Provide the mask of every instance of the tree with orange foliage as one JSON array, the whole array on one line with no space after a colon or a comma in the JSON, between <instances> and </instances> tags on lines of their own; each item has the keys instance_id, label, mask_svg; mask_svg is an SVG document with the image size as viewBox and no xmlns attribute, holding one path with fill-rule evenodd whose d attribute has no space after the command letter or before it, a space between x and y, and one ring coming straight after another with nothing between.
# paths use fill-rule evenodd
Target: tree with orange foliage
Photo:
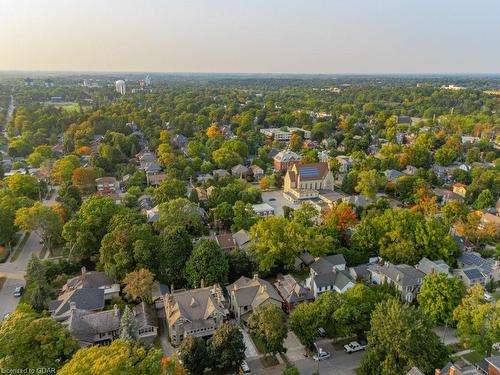
<instances>
[{"instance_id":1,"label":"tree with orange foliage","mask_svg":"<svg viewBox=\"0 0 500 375\"><path fill-rule=\"evenodd\" d=\"M84 146L78 147L75 151L76 154L81 155L89 155L93 152L92 151L89 146L85 145Z\"/></svg>"},{"instance_id":2,"label":"tree with orange foliage","mask_svg":"<svg viewBox=\"0 0 500 375\"><path fill-rule=\"evenodd\" d=\"M324 214L323 219L323 224L338 231L343 231L349 228L354 227L358 222L358 218L351 205L345 202L340 203L336 204L328 211Z\"/></svg>"},{"instance_id":3,"label":"tree with orange foliage","mask_svg":"<svg viewBox=\"0 0 500 375\"><path fill-rule=\"evenodd\" d=\"M94 168L88 167L79 167L74 169L72 174L71 181L74 186L78 188L81 192L86 194L91 193L95 191L95 181L100 175L99 171Z\"/></svg>"},{"instance_id":4,"label":"tree with orange foliage","mask_svg":"<svg viewBox=\"0 0 500 375\"><path fill-rule=\"evenodd\" d=\"M214 138L221 135L221 132L219 126L215 123L213 123L207 130L206 134L208 138Z\"/></svg>"},{"instance_id":5,"label":"tree with orange foliage","mask_svg":"<svg viewBox=\"0 0 500 375\"><path fill-rule=\"evenodd\" d=\"M171 375L187 375L188 373L187 369L185 369L181 362L178 359L175 354L173 356L169 357L162 357L161 364L162 362L162 370L164 374Z\"/></svg>"}]
</instances>

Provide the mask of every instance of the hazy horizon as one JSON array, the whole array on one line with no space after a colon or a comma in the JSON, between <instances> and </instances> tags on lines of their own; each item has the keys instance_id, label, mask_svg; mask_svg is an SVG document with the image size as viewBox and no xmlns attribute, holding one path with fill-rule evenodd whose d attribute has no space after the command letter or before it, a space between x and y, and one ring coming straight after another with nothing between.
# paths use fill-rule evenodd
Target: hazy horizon
<instances>
[{"instance_id":1,"label":"hazy horizon","mask_svg":"<svg viewBox=\"0 0 500 375\"><path fill-rule=\"evenodd\" d=\"M497 19L500 12L500 3L493 0L443 0L438 2L427 0L379 0L315 0L309 1L281 0L237 2L228 0L148 0L144 1L124 0L90 0L78 3L54 0L6 0L0 6L0 42L2 46L1 71L13 71L103 73L238 74L301 75L305 74L344 75L484 75L500 73L500 24Z\"/></svg>"}]
</instances>

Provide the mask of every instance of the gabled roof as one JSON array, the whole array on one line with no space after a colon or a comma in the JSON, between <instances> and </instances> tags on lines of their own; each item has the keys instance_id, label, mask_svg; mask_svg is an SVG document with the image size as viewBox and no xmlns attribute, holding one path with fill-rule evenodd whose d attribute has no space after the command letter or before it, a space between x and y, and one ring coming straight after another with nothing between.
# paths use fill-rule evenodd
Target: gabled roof
<instances>
[{"instance_id":1,"label":"gabled roof","mask_svg":"<svg viewBox=\"0 0 500 375\"><path fill-rule=\"evenodd\" d=\"M230 295L234 294L235 299L238 306L251 306L255 308L261 305L265 301L269 299L273 299L281 303L283 300L271 283L256 276L249 278L242 276L235 282L225 287Z\"/></svg>"},{"instance_id":2,"label":"gabled roof","mask_svg":"<svg viewBox=\"0 0 500 375\"><path fill-rule=\"evenodd\" d=\"M231 233L222 233L215 236L216 241L221 248L224 249L232 249L236 247L236 244Z\"/></svg>"},{"instance_id":3,"label":"gabled roof","mask_svg":"<svg viewBox=\"0 0 500 375\"><path fill-rule=\"evenodd\" d=\"M479 253L475 252L464 252L458 257L458 261L464 265L464 268L471 266L474 266L478 268L486 274L490 274L495 266L495 261L492 259L486 259L482 257Z\"/></svg>"},{"instance_id":4,"label":"gabled roof","mask_svg":"<svg viewBox=\"0 0 500 375\"><path fill-rule=\"evenodd\" d=\"M89 310L74 308L76 309L70 310L68 319L61 324L66 326L71 333L77 340L91 344L94 343L100 333L106 333L116 331L118 331L120 326L120 319L121 315L119 309L108 310L99 312L87 311Z\"/></svg>"},{"instance_id":5,"label":"gabled roof","mask_svg":"<svg viewBox=\"0 0 500 375\"><path fill-rule=\"evenodd\" d=\"M319 275L319 274L330 273L333 271L334 267L342 265L346 265L345 257L341 254L334 254L336 255L331 255L323 257L316 259L314 263L312 263L310 267L314 270L315 273Z\"/></svg>"},{"instance_id":6,"label":"gabled roof","mask_svg":"<svg viewBox=\"0 0 500 375\"><path fill-rule=\"evenodd\" d=\"M59 296L58 300L49 302L49 312L54 316L58 316L62 315L70 310L70 303L74 302L77 309L88 310L99 310L104 308L104 290L99 288L84 288L82 289L77 289L66 292Z\"/></svg>"},{"instance_id":7,"label":"gabled roof","mask_svg":"<svg viewBox=\"0 0 500 375\"><path fill-rule=\"evenodd\" d=\"M411 266L404 264L396 265L388 264L383 266L375 265L372 267L370 267L370 271L380 273L384 275L399 285L404 286L411 286L421 284L421 282L425 276L424 273Z\"/></svg>"},{"instance_id":8,"label":"gabled roof","mask_svg":"<svg viewBox=\"0 0 500 375\"><path fill-rule=\"evenodd\" d=\"M82 268L82 275L77 276L70 279L65 284L62 289L65 290L84 288L94 288L111 287L114 283L106 274L105 272L91 271L86 271Z\"/></svg>"},{"instance_id":9,"label":"gabled roof","mask_svg":"<svg viewBox=\"0 0 500 375\"><path fill-rule=\"evenodd\" d=\"M295 278L292 275L288 274L278 278L274 284L279 293L283 298L283 299L289 303L296 303L302 301L314 299L314 296L310 289L305 287Z\"/></svg>"},{"instance_id":10,"label":"gabled roof","mask_svg":"<svg viewBox=\"0 0 500 375\"><path fill-rule=\"evenodd\" d=\"M425 257L423 257L415 267L427 275L435 273L442 273L449 274L449 266L442 260L440 260L432 261Z\"/></svg>"},{"instance_id":11,"label":"gabled roof","mask_svg":"<svg viewBox=\"0 0 500 375\"><path fill-rule=\"evenodd\" d=\"M249 232L243 229L242 229L237 232L233 234L233 238L237 245L237 246L241 248L242 247L249 243L251 240L251 238Z\"/></svg>"},{"instance_id":12,"label":"gabled roof","mask_svg":"<svg viewBox=\"0 0 500 375\"><path fill-rule=\"evenodd\" d=\"M287 162L298 161L300 160L300 156L296 153L292 151L287 149L288 150L283 150L278 152L278 153L272 158L278 162Z\"/></svg>"},{"instance_id":13,"label":"gabled roof","mask_svg":"<svg viewBox=\"0 0 500 375\"><path fill-rule=\"evenodd\" d=\"M320 274L315 276L313 280L317 288L325 287L330 286L334 286L341 290L345 288L349 283L354 283L351 277L347 271L336 270L331 272L327 273Z\"/></svg>"}]
</instances>

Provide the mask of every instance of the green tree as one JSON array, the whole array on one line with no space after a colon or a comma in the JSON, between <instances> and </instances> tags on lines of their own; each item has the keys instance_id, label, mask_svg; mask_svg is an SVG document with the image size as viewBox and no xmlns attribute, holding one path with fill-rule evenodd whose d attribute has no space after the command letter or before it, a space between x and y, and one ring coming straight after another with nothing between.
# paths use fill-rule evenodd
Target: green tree
<instances>
[{"instance_id":1,"label":"green tree","mask_svg":"<svg viewBox=\"0 0 500 375\"><path fill-rule=\"evenodd\" d=\"M155 190L153 195L153 199L156 204L160 204L172 200L176 198L185 197L187 192L186 183L180 180L174 178L170 178L163 181Z\"/></svg>"},{"instance_id":2,"label":"green tree","mask_svg":"<svg viewBox=\"0 0 500 375\"><path fill-rule=\"evenodd\" d=\"M494 207L495 203L495 199L493 195L489 189L484 189L478 196L478 197L474 203L474 207L477 209L482 209L487 208Z\"/></svg>"},{"instance_id":3,"label":"green tree","mask_svg":"<svg viewBox=\"0 0 500 375\"><path fill-rule=\"evenodd\" d=\"M7 189L11 192L16 196L25 196L33 199L38 197L39 191L39 187L37 179L35 177L28 175L18 173L13 175L5 178L6 182Z\"/></svg>"},{"instance_id":4,"label":"green tree","mask_svg":"<svg viewBox=\"0 0 500 375\"><path fill-rule=\"evenodd\" d=\"M461 279L455 277L449 278L445 273L436 273L425 276L424 280L417 298L420 310L435 323L445 323L450 324L453 320L453 311L460 303L465 292L465 287Z\"/></svg>"},{"instance_id":5,"label":"green tree","mask_svg":"<svg viewBox=\"0 0 500 375\"><path fill-rule=\"evenodd\" d=\"M402 303L396 299L390 299L377 305L371 316L371 327L368 337L368 346L366 352L361 361L361 368L365 374L396 375L406 373L414 366L419 368L425 373L431 373L436 368L441 368L446 359L446 349L432 329L431 323L422 316L416 308Z\"/></svg>"},{"instance_id":6,"label":"green tree","mask_svg":"<svg viewBox=\"0 0 500 375\"><path fill-rule=\"evenodd\" d=\"M20 228L27 231L31 230L37 234L44 242L44 244L50 253L52 252L52 246L60 240L63 226L63 222L60 215L50 206L46 206L39 202L36 202L32 207L19 209L16 214L16 225Z\"/></svg>"},{"instance_id":7,"label":"green tree","mask_svg":"<svg viewBox=\"0 0 500 375\"><path fill-rule=\"evenodd\" d=\"M140 343L128 340L122 340L118 339L113 341L110 345L96 346L78 350L71 360L62 367L58 374L65 375L72 375L77 374L92 375L111 374L109 375L129 374L133 375L148 374L165 374L162 362L162 355L161 350L155 348L145 349ZM41 367L47 366L43 364Z\"/></svg>"},{"instance_id":8,"label":"green tree","mask_svg":"<svg viewBox=\"0 0 500 375\"><path fill-rule=\"evenodd\" d=\"M123 314L120 320L120 336L119 334L121 340L136 341L139 337L139 333L136 319L132 310L127 305L124 310Z\"/></svg>"},{"instance_id":9,"label":"green tree","mask_svg":"<svg viewBox=\"0 0 500 375\"><path fill-rule=\"evenodd\" d=\"M184 366L188 369L191 374L197 375L201 375L204 371L208 364L210 360L208 356L206 345L204 340L200 337L188 336L183 341L180 347L180 356L183 362Z\"/></svg>"},{"instance_id":10,"label":"green tree","mask_svg":"<svg viewBox=\"0 0 500 375\"><path fill-rule=\"evenodd\" d=\"M364 336L370 327L370 316L374 309L377 301L377 296L373 290L363 284L356 284L353 288L341 294L337 297L338 301L338 305L332 316L336 331L343 337L349 337L355 335L360 336Z\"/></svg>"},{"instance_id":11,"label":"green tree","mask_svg":"<svg viewBox=\"0 0 500 375\"><path fill-rule=\"evenodd\" d=\"M477 284L468 290L466 295L454 311L453 316L457 324L457 333L463 343L467 346L486 355L490 355L492 346L496 342L500 341L500 300L493 303L485 302L484 295L484 288L479 284Z\"/></svg>"},{"instance_id":12,"label":"green tree","mask_svg":"<svg viewBox=\"0 0 500 375\"><path fill-rule=\"evenodd\" d=\"M209 357L214 361L216 366L225 369L237 368L245 358L245 344L243 339L243 335L239 328L234 323L226 322L220 327L216 331L212 338L208 342L208 349Z\"/></svg>"},{"instance_id":13,"label":"green tree","mask_svg":"<svg viewBox=\"0 0 500 375\"><path fill-rule=\"evenodd\" d=\"M371 170L369 171L361 171L358 175L357 183L355 189L359 193L369 198L374 198L381 183L381 178L376 170Z\"/></svg>"},{"instance_id":14,"label":"green tree","mask_svg":"<svg viewBox=\"0 0 500 375\"><path fill-rule=\"evenodd\" d=\"M57 201L63 204L69 208L72 212L76 212L80 207L82 203L82 199L80 191L75 187L69 183L67 183L62 185L58 192L58 196L56 198Z\"/></svg>"},{"instance_id":15,"label":"green tree","mask_svg":"<svg viewBox=\"0 0 500 375\"><path fill-rule=\"evenodd\" d=\"M143 301L151 302L151 294L154 282L154 274L150 271L146 269L142 268L131 272L127 274L123 280L125 287L123 290L124 292L135 300L139 298Z\"/></svg>"},{"instance_id":16,"label":"green tree","mask_svg":"<svg viewBox=\"0 0 500 375\"><path fill-rule=\"evenodd\" d=\"M68 155L56 161L54 165L52 179L57 183L61 184L65 182L70 182L72 177L73 171L81 165L79 156L74 155Z\"/></svg>"},{"instance_id":17,"label":"green tree","mask_svg":"<svg viewBox=\"0 0 500 375\"><path fill-rule=\"evenodd\" d=\"M76 216L64 225L62 235L67 242L70 248L70 256L74 256L86 258L97 254L103 237L108 231L107 227L112 217L125 208L116 205L110 197L104 196L90 196L82 205Z\"/></svg>"},{"instance_id":18,"label":"green tree","mask_svg":"<svg viewBox=\"0 0 500 375\"><path fill-rule=\"evenodd\" d=\"M157 227L161 230L170 227L180 226L186 228L191 234L200 234L203 228L201 214L197 205L185 198L176 198L160 205L159 208L159 220L157 223Z\"/></svg>"},{"instance_id":19,"label":"green tree","mask_svg":"<svg viewBox=\"0 0 500 375\"><path fill-rule=\"evenodd\" d=\"M310 303L304 303L300 304L293 309L290 315L290 327L304 345L312 349L315 340L317 336L318 328L322 326L318 309L318 304L314 302Z\"/></svg>"},{"instance_id":20,"label":"green tree","mask_svg":"<svg viewBox=\"0 0 500 375\"><path fill-rule=\"evenodd\" d=\"M283 345L288 333L285 315L280 306L269 304L270 305L261 306L253 311L248 320L248 327L264 344L266 353L276 354L277 353L282 353L286 350Z\"/></svg>"},{"instance_id":21,"label":"green tree","mask_svg":"<svg viewBox=\"0 0 500 375\"><path fill-rule=\"evenodd\" d=\"M192 243L188 232L182 227L168 227L160 234L158 251L156 259L157 259L158 267L156 275L158 280L166 285L183 286L185 282L185 266L192 252Z\"/></svg>"},{"instance_id":22,"label":"green tree","mask_svg":"<svg viewBox=\"0 0 500 375\"><path fill-rule=\"evenodd\" d=\"M103 237L101 244L99 260L99 265L114 281L121 281L127 273L131 272L138 267L150 269L155 269L155 254L154 249L156 249L157 237L153 234L151 226L147 224L122 224Z\"/></svg>"},{"instance_id":23,"label":"green tree","mask_svg":"<svg viewBox=\"0 0 500 375\"><path fill-rule=\"evenodd\" d=\"M228 255L229 273L228 278L229 282L232 282L243 276L249 277L253 276L258 266L257 262L252 255L252 254L242 249L236 249L231 251Z\"/></svg>"},{"instance_id":24,"label":"green tree","mask_svg":"<svg viewBox=\"0 0 500 375\"><path fill-rule=\"evenodd\" d=\"M44 310L49 300L52 296L52 290L47 280L46 271L46 267L35 254L32 254L28 262L26 272L26 290L24 298L36 311L40 312Z\"/></svg>"},{"instance_id":25,"label":"green tree","mask_svg":"<svg viewBox=\"0 0 500 375\"><path fill-rule=\"evenodd\" d=\"M457 157L457 153L453 148L449 147L440 147L435 153L435 160L439 165L444 166L448 166L453 163L453 162Z\"/></svg>"},{"instance_id":26,"label":"green tree","mask_svg":"<svg viewBox=\"0 0 500 375\"><path fill-rule=\"evenodd\" d=\"M215 223L218 228L223 229L230 229L233 219L233 208L230 204L226 202L222 202L215 207L212 211L213 218Z\"/></svg>"},{"instance_id":27,"label":"green tree","mask_svg":"<svg viewBox=\"0 0 500 375\"><path fill-rule=\"evenodd\" d=\"M205 285L211 285L215 283L225 284L228 279L229 267L226 253L219 247L215 241L208 239L201 239L194 248L192 253L187 262L186 267L186 278L192 287L200 286L202 279Z\"/></svg>"},{"instance_id":28,"label":"green tree","mask_svg":"<svg viewBox=\"0 0 500 375\"><path fill-rule=\"evenodd\" d=\"M21 304L14 313L4 320L0 326L0 368L4 369L9 368L17 369L30 368L51 368L58 369L77 351L79 347L77 343L71 336L69 331L62 325L49 317L40 317L28 306Z\"/></svg>"},{"instance_id":29,"label":"green tree","mask_svg":"<svg viewBox=\"0 0 500 375\"><path fill-rule=\"evenodd\" d=\"M234 203L233 209L233 226L232 224L231 229L234 233L242 229L249 230L251 226L255 224L257 217L250 203L245 203L239 200Z\"/></svg>"}]
</instances>

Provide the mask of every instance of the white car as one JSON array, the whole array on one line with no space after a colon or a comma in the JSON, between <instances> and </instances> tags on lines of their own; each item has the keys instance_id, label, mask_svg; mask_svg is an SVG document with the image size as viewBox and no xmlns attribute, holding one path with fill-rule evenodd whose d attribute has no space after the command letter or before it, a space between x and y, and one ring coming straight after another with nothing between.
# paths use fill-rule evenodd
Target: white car
<instances>
[{"instance_id":1,"label":"white car","mask_svg":"<svg viewBox=\"0 0 500 375\"><path fill-rule=\"evenodd\" d=\"M241 367L242 372L246 374L250 373L250 369L247 363L243 360L240 367Z\"/></svg>"},{"instance_id":2,"label":"white car","mask_svg":"<svg viewBox=\"0 0 500 375\"><path fill-rule=\"evenodd\" d=\"M491 302L493 301L493 297L490 293L486 292L484 294L484 298L487 302Z\"/></svg>"},{"instance_id":3,"label":"white car","mask_svg":"<svg viewBox=\"0 0 500 375\"><path fill-rule=\"evenodd\" d=\"M363 350L366 348L366 343L365 341L355 342L357 341L344 345L344 348L347 353L352 353Z\"/></svg>"},{"instance_id":4,"label":"white car","mask_svg":"<svg viewBox=\"0 0 500 375\"><path fill-rule=\"evenodd\" d=\"M320 361L325 360L330 358L331 356L330 352L321 351L317 354L313 356L314 361Z\"/></svg>"}]
</instances>

